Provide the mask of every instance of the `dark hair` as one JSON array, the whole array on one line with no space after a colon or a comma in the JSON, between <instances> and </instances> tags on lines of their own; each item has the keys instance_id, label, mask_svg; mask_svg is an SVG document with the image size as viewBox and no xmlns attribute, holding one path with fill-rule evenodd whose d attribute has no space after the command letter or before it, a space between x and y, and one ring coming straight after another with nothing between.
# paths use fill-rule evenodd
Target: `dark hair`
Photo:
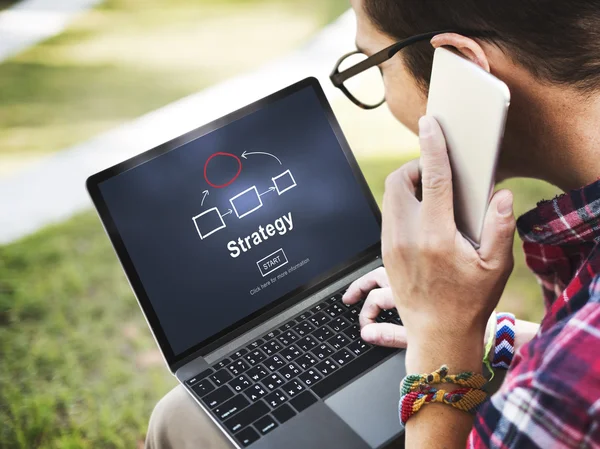
<instances>
[{"instance_id":1,"label":"dark hair","mask_svg":"<svg viewBox=\"0 0 600 449\"><path fill-rule=\"evenodd\" d=\"M587 91L600 88L600 0L363 0L364 10L378 29L391 37L399 40L420 33L446 29L459 29L491 31L498 36L481 38L495 44L539 79L548 82L572 85ZM433 55L433 49L427 41L402 49L408 68L424 88L428 88Z\"/></svg>"}]
</instances>

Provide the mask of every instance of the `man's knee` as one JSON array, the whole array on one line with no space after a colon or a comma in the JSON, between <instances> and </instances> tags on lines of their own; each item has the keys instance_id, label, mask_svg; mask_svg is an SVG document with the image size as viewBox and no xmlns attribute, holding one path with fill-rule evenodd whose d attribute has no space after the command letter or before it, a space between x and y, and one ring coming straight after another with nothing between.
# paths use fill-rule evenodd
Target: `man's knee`
<instances>
[{"instance_id":1,"label":"man's knee","mask_svg":"<svg viewBox=\"0 0 600 449\"><path fill-rule=\"evenodd\" d=\"M146 443L146 449L185 449L189 448L200 449L226 449L231 447L226 438L211 420L192 399L182 386L177 386L161 399L155 407L150 419Z\"/></svg>"}]
</instances>

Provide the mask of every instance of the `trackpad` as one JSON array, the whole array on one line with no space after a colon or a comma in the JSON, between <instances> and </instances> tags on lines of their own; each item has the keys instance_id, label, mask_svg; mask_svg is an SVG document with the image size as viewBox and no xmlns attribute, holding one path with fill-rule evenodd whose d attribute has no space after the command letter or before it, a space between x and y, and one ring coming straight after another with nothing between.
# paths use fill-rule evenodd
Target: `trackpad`
<instances>
[{"instance_id":1,"label":"trackpad","mask_svg":"<svg viewBox=\"0 0 600 449\"><path fill-rule=\"evenodd\" d=\"M405 375L405 351L402 351L376 368L347 386L327 399L325 403L357 433L373 448L379 447L401 433L398 415L399 385L401 380Z\"/></svg>"}]
</instances>

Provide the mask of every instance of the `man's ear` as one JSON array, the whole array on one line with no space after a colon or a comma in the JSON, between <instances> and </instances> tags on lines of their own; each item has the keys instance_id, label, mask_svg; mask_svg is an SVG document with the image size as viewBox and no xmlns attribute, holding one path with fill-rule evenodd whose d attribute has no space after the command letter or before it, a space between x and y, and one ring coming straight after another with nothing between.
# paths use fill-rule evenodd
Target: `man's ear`
<instances>
[{"instance_id":1,"label":"man's ear","mask_svg":"<svg viewBox=\"0 0 600 449\"><path fill-rule=\"evenodd\" d=\"M434 36L430 41L434 48L445 46L449 46L452 47L464 56L488 72L490 72L490 67L488 59L482 47L475 40L456 33L445 33Z\"/></svg>"}]
</instances>

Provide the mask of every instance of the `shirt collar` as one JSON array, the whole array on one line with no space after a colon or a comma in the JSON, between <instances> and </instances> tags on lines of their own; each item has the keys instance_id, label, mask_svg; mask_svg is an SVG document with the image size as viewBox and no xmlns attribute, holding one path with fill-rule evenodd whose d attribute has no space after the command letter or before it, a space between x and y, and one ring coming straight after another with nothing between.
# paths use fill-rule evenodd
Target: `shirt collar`
<instances>
[{"instance_id":1,"label":"shirt collar","mask_svg":"<svg viewBox=\"0 0 600 449\"><path fill-rule=\"evenodd\" d=\"M518 233L524 241L547 245L567 245L591 242L600 243L600 180L599 180L580 189L574 190L556 197L556 198L538 203L537 207L522 215L517 222Z\"/></svg>"}]
</instances>

